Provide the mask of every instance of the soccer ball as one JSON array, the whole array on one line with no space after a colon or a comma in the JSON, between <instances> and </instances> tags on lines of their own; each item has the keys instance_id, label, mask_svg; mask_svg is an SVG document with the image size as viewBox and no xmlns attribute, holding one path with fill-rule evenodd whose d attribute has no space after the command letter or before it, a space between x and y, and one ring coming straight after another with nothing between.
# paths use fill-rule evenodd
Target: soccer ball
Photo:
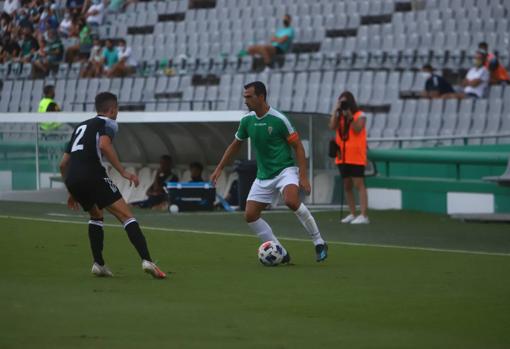
<instances>
[{"instance_id":1,"label":"soccer ball","mask_svg":"<svg viewBox=\"0 0 510 349\"><path fill-rule=\"evenodd\" d=\"M273 241L267 241L262 243L258 249L258 254L259 260L263 265L268 266L275 266L282 262L283 256L283 249L280 245Z\"/></svg>"}]
</instances>

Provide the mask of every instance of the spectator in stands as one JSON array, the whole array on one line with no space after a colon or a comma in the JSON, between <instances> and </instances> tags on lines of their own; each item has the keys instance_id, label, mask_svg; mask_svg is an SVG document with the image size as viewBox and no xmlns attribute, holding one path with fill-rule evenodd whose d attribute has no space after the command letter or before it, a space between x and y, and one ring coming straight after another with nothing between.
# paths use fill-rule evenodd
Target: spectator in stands
<instances>
[{"instance_id":1,"label":"spectator in stands","mask_svg":"<svg viewBox=\"0 0 510 349\"><path fill-rule=\"evenodd\" d=\"M21 3L20 0L5 0L3 8L3 12L7 13L8 15L13 16L17 10L21 7Z\"/></svg>"},{"instance_id":2,"label":"spectator in stands","mask_svg":"<svg viewBox=\"0 0 510 349\"><path fill-rule=\"evenodd\" d=\"M69 38L71 34L71 30L73 25L73 19L71 13L71 11L67 9L64 14L64 16L61 22L60 22L58 30L61 37L64 38Z\"/></svg>"},{"instance_id":3,"label":"spectator in stands","mask_svg":"<svg viewBox=\"0 0 510 349\"><path fill-rule=\"evenodd\" d=\"M368 199L367 192L364 181L364 173L367 162L367 153L366 118L365 114L359 108L351 92L345 90L338 99L332 112L329 123L330 129L335 130L338 149L337 155L335 161L339 169L342 179L350 214L341 220L342 223L360 224L368 224L369 220L367 215ZM356 217L356 208L353 187L357 189L359 195L361 211L360 215Z\"/></svg>"},{"instance_id":4,"label":"spectator in stands","mask_svg":"<svg viewBox=\"0 0 510 349\"><path fill-rule=\"evenodd\" d=\"M490 78L489 71L485 68L484 64L486 60L486 53L482 51L478 50L475 54L474 59L474 67L470 68L466 75L465 79L461 83L461 85L464 89L462 93L458 94L458 98L483 98L486 92Z\"/></svg>"},{"instance_id":5,"label":"spectator in stands","mask_svg":"<svg viewBox=\"0 0 510 349\"><path fill-rule=\"evenodd\" d=\"M55 7L48 2L43 8L43 12L41 13L40 18L38 22L38 32L41 37L45 36L46 33L50 30L58 30L59 23L56 15L53 10Z\"/></svg>"},{"instance_id":6,"label":"spectator in stands","mask_svg":"<svg viewBox=\"0 0 510 349\"><path fill-rule=\"evenodd\" d=\"M70 10L72 13L77 15L81 13L83 9L85 1L86 0L66 0L66 8Z\"/></svg>"},{"instance_id":7,"label":"spectator in stands","mask_svg":"<svg viewBox=\"0 0 510 349\"><path fill-rule=\"evenodd\" d=\"M86 55L86 51L88 46L88 42L90 37L89 33L89 29L84 20L84 19L78 16L73 16L68 39L68 44L65 55L65 61L68 63L73 63L79 60L80 56L80 48L83 47L84 55Z\"/></svg>"},{"instance_id":8,"label":"spectator in stands","mask_svg":"<svg viewBox=\"0 0 510 349\"><path fill-rule=\"evenodd\" d=\"M136 69L137 63L132 54L132 49L126 45L126 41L123 39L119 39L117 48L118 56L118 62L112 66L111 70L109 70L108 75L110 77L124 77L135 73Z\"/></svg>"},{"instance_id":9,"label":"spectator in stands","mask_svg":"<svg viewBox=\"0 0 510 349\"><path fill-rule=\"evenodd\" d=\"M119 60L118 50L114 47L113 42L111 39L107 39L105 43L105 48L104 48L102 53L103 57L103 67L104 71L108 74L110 71Z\"/></svg>"},{"instance_id":10,"label":"spectator in stands","mask_svg":"<svg viewBox=\"0 0 510 349\"><path fill-rule=\"evenodd\" d=\"M426 79L425 84L425 89L422 93L422 96L426 98L447 98L455 92L451 84L447 82L444 78L437 74L434 74L434 68L429 64L425 64L422 69L422 73Z\"/></svg>"},{"instance_id":11,"label":"spectator in stands","mask_svg":"<svg viewBox=\"0 0 510 349\"><path fill-rule=\"evenodd\" d=\"M202 176L203 170L203 165L199 162L193 162L189 164L189 167L191 178L190 182L202 182L204 181Z\"/></svg>"},{"instance_id":12,"label":"spectator in stands","mask_svg":"<svg viewBox=\"0 0 510 349\"><path fill-rule=\"evenodd\" d=\"M34 78L46 76L50 71L54 71L58 70L59 63L63 60L64 52L64 48L62 43L55 30L51 28L47 33L47 39L42 46L39 51L38 57L36 57L33 63L33 67L32 74Z\"/></svg>"},{"instance_id":13,"label":"spectator in stands","mask_svg":"<svg viewBox=\"0 0 510 349\"><path fill-rule=\"evenodd\" d=\"M117 13L124 12L127 7L129 4L136 3L136 0L107 0L108 5L107 6L107 12L110 13Z\"/></svg>"},{"instance_id":14,"label":"spectator in stands","mask_svg":"<svg viewBox=\"0 0 510 349\"><path fill-rule=\"evenodd\" d=\"M484 42L480 42L478 46L479 49L487 54L487 57L484 66L489 70L490 74L490 84L497 84L501 82L510 82L510 77L507 70L505 68L499 61L495 54L489 51L488 43Z\"/></svg>"},{"instance_id":15,"label":"spectator in stands","mask_svg":"<svg viewBox=\"0 0 510 349\"><path fill-rule=\"evenodd\" d=\"M103 48L101 40L97 36L94 39L94 46L93 46L87 63L85 67L80 74L82 78L87 78L85 77L94 78L101 77L103 74Z\"/></svg>"},{"instance_id":16,"label":"spectator in stands","mask_svg":"<svg viewBox=\"0 0 510 349\"><path fill-rule=\"evenodd\" d=\"M86 22L90 27L92 31L96 33L99 26L103 24L103 22L105 11L104 5L102 0L92 0L92 4L87 10L85 14Z\"/></svg>"},{"instance_id":17,"label":"spectator in stands","mask_svg":"<svg viewBox=\"0 0 510 349\"><path fill-rule=\"evenodd\" d=\"M22 28L23 38L21 44L21 61L24 63L31 63L40 47L38 42L32 34L32 30L29 26Z\"/></svg>"},{"instance_id":18,"label":"spectator in stands","mask_svg":"<svg viewBox=\"0 0 510 349\"><path fill-rule=\"evenodd\" d=\"M274 56L278 54L284 54L288 52L290 48L295 35L293 27L291 25L291 15L286 14L283 19L283 27L279 28L271 39L271 43L267 45L253 45L248 48L248 53L251 55L261 55L265 64L268 69L272 64Z\"/></svg>"},{"instance_id":19,"label":"spectator in stands","mask_svg":"<svg viewBox=\"0 0 510 349\"><path fill-rule=\"evenodd\" d=\"M172 172L173 165L173 161L170 155L163 155L160 159L160 165L157 171L153 182L150 187L146 190L147 199L142 201L132 203L133 206L137 206L141 208L150 208L163 207L167 205L167 195L165 189L165 182L178 182L179 180L177 176Z\"/></svg>"},{"instance_id":20,"label":"spectator in stands","mask_svg":"<svg viewBox=\"0 0 510 349\"><path fill-rule=\"evenodd\" d=\"M5 63L13 61L19 61L20 57L21 49L19 45L16 41L12 39L10 33L5 34L0 42L0 63Z\"/></svg>"}]
</instances>

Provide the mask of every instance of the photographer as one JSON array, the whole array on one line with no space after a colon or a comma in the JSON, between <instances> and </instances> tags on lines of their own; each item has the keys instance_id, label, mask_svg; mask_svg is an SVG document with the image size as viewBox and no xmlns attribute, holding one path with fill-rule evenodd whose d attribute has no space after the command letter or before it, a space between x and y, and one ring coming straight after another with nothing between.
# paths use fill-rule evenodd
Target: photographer
<instances>
[{"instance_id":1,"label":"photographer","mask_svg":"<svg viewBox=\"0 0 510 349\"><path fill-rule=\"evenodd\" d=\"M364 175L365 167L367 162L366 117L363 112L359 109L352 93L348 91L344 91L338 99L330 117L329 128L336 131L335 141L337 146L335 161L341 174L350 214L341 220L342 223L359 224L368 224L369 220L367 214L368 198L364 180ZM355 186L359 194L361 210L361 214L355 217L355 200L353 190Z\"/></svg>"}]
</instances>

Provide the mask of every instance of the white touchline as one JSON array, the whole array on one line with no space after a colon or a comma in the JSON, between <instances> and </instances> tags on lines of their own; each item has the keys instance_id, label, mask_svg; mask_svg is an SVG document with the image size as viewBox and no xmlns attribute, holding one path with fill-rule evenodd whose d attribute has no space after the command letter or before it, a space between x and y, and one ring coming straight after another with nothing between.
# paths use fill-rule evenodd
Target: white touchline
<instances>
[{"instance_id":1,"label":"white touchline","mask_svg":"<svg viewBox=\"0 0 510 349\"><path fill-rule=\"evenodd\" d=\"M404 246L384 244L361 243L338 241L328 241L328 245L342 245L366 247L387 248L396 249L413 250L433 252L470 254L478 255L510 257L510 253L505 253L478 251L447 249L409 246ZM159 227L141 226L141 228L148 230L165 231L169 232L198 234L207 235L227 236L244 237L256 239L256 237L250 234L217 232L198 230L183 229L165 228ZM52 219L28 217L18 216L0 215L0 219L10 219L56 223L70 224L87 225L89 222L56 219ZM295 241L298 242L310 242L310 240L302 238L283 237L279 240ZM120 224L103 224L107 227L121 228Z\"/></svg>"}]
</instances>

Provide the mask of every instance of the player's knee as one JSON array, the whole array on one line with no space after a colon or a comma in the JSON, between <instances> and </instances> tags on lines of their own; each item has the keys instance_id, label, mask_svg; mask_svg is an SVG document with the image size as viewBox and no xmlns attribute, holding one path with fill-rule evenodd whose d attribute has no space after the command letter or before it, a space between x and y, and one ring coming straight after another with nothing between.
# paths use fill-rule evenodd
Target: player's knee
<instances>
[{"instance_id":1,"label":"player's knee","mask_svg":"<svg viewBox=\"0 0 510 349\"><path fill-rule=\"evenodd\" d=\"M297 198L293 198L293 197L291 198L285 198L284 201L286 206L293 211L295 211L299 208L300 204L300 202Z\"/></svg>"},{"instance_id":2,"label":"player's knee","mask_svg":"<svg viewBox=\"0 0 510 349\"><path fill-rule=\"evenodd\" d=\"M245 211L244 216L246 222L249 223L253 222L260 218L260 215L255 212L253 212Z\"/></svg>"}]
</instances>

